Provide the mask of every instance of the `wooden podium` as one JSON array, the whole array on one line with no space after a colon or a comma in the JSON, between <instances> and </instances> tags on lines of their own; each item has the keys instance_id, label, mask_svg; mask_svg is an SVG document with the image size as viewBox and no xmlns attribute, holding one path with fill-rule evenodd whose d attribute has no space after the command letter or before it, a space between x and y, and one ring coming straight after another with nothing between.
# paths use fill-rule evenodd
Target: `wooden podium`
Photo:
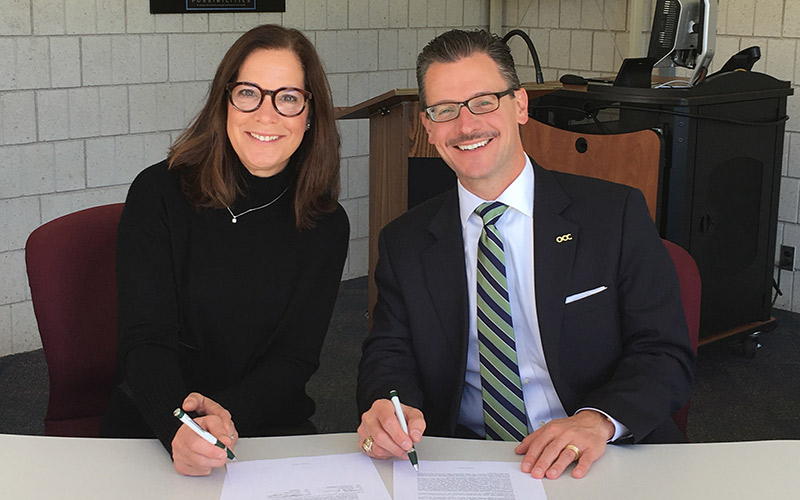
<instances>
[{"instance_id":1,"label":"wooden podium","mask_svg":"<svg viewBox=\"0 0 800 500\"><path fill-rule=\"evenodd\" d=\"M351 107L337 109L337 119L370 119L369 207L369 259L368 278L370 314L378 297L373 275L378 256L378 234L384 226L423 199L454 186L455 177L439 156L434 146L428 143L427 135L421 122L417 89L395 89ZM662 165L660 136L650 129L626 134L579 134L558 129L530 119L521 129L524 149L536 162L547 168L597 177L638 187L644 194L653 219L658 223ZM528 93L529 101L563 87L559 83L551 84L522 84ZM421 179L415 183L422 186L421 193L409 192L409 178L416 176ZM620 169L620 155L625 155L627 165L637 165L637 170ZM413 167L414 162L423 162L416 175Z\"/></svg>"}]
</instances>

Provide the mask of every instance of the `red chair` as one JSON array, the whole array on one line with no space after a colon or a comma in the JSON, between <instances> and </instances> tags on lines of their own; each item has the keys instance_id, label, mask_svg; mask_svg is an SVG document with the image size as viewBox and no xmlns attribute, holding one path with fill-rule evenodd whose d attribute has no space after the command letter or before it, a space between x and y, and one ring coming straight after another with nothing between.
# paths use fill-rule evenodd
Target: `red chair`
<instances>
[{"instance_id":1,"label":"red chair","mask_svg":"<svg viewBox=\"0 0 800 500\"><path fill-rule=\"evenodd\" d=\"M691 346L696 354L698 346L700 318L701 292L701 280L697 266L691 255L684 249L678 245L666 240L662 240L674 263L679 279L681 298L685 314ZM672 417L685 437L686 431L690 401L683 408L674 413Z\"/></svg>"},{"instance_id":2,"label":"red chair","mask_svg":"<svg viewBox=\"0 0 800 500\"><path fill-rule=\"evenodd\" d=\"M117 337L117 298L115 274L115 251L118 221L124 204L120 203L86 209L52 220L33 231L26 242L26 262L32 300L49 373L50 387L48 406L45 418L45 434L53 436L97 437L99 432L100 421L108 403L115 377Z\"/></svg>"}]
</instances>

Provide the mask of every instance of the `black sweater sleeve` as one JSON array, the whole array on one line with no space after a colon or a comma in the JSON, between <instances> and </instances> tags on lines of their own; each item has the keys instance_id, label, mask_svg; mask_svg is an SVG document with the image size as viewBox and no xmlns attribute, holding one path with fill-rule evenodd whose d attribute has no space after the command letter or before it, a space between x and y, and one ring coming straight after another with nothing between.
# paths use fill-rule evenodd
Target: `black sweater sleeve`
<instances>
[{"instance_id":1,"label":"black sweater sleeve","mask_svg":"<svg viewBox=\"0 0 800 500\"><path fill-rule=\"evenodd\" d=\"M165 196L160 182L163 178L156 169L150 168L138 176L131 186L119 225L117 240L117 265L119 361L131 396L146 422L170 453L172 438L181 424L172 415L172 410L179 406L188 393L179 367L178 350L178 334L179 324L168 217L169 196Z\"/></svg>"}]
</instances>

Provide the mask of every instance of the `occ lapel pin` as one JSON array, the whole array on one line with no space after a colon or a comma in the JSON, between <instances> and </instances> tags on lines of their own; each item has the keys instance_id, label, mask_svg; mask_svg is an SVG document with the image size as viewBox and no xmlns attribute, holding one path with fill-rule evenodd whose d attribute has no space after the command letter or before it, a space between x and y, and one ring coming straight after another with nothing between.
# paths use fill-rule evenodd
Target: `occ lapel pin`
<instances>
[{"instance_id":1,"label":"occ lapel pin","mask_svg":"<svg viewBox=\"0 0 800 500\"><path fill-rule=\"evenodd\" d=\"M556 236L555 241L560 244L563 243L573 240L572 233L567 233L562 235Z\"/></svg>"}]
</instances>

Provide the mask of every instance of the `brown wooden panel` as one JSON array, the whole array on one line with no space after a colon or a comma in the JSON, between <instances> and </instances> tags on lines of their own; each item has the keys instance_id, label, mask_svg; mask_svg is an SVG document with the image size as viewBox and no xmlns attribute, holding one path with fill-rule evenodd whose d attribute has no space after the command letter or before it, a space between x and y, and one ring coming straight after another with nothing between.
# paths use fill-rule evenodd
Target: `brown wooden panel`
<instances>
[{"instance_id":1,"label":"brown wooden panel","mask_svg":"<svg viewBox=\"0 0 800 500\"><path fill-rule=\"evenodd\" d=\"M410 143L409 158L427 158L440 157L435 147L429 143L427 133L425 130L421 116L419 112L419 102L413 102L414 119L410 123L409 135L410 139Z\"/></svg>"},{"instance_id":2,"label":"brown wooden panel","mask_svg":"<svg viewBox=\"0 0 800 500\"><path fill-rule=\"evenodd\" d=\"M370 206L369 221L369 312L377 299L377 292L374 282L373 274L378 256L378 234L382 227L407 210L408 186L408 154L410 143L408 132L414 120L418 121L415 115L417 107L416 102L402 102L385 112L373 114L370 119L370 193L369 202Z\"/></svg>"},{"instance_id":3,"label":"brown wooden panel","mask_svg":"<svg viewBox=\"0 0 800 500\"><path fill-rule=\"evenodd\" d=\"M418 97L418 92L416 88L411 89L394 89L362 102L353 106L345 107L338 107L334 108L334 115L336 119L354 119L369 118L383 110L388 110L405 101L417 101Z\"/></svg>"},{"instance_id":4,"label":"brown wooden panel","mask_svg":"<svg viewBox=\"0 0 800 500\"><path fill-rule=\"evenodd\" d=\"M599 178L639 188L644 195L652 218L658 225L660 215L661 139L660 135L651 129L622 134L582 134L559 129L538 121L530 119L522 128L523 143L525 150L534 161L548 169ZM581 139L586 141L586 151L582 153L576 149L576 143Z\"/></svg>"}]
</instances>

